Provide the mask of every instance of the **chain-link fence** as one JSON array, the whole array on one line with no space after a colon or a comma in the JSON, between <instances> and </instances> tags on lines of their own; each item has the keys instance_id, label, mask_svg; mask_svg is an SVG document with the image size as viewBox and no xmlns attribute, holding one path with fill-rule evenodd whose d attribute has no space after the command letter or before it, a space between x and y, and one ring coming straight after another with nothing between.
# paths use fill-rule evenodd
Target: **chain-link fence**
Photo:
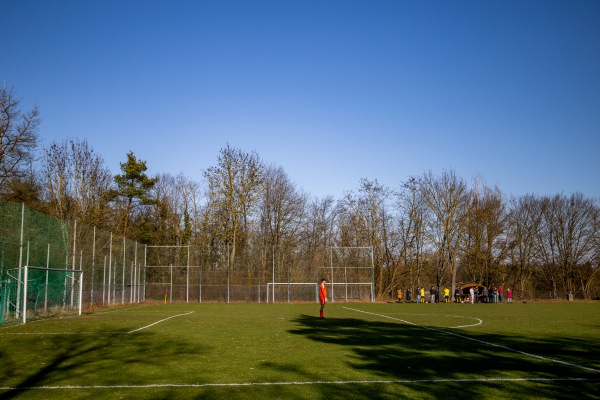
<instances>
[{"instance_id":1,"label":"chain-link fence","mask_svg":"<svg viewBox=\"0 0 600 400\"><path fill-rule=\"evenodd\" d=\"M234 249L227 245L199 246L148 246L75 221L62 221L36 211L21 203L0 202L0 280L6 282L8 270L30 266L54 269L83 271L82 296L83 307L106 306L152 301L187 302L270 302L315 301L315 292L320 276L328 276L333 298L342 301L374 301L372 248L336 248L304 250L287 247L241 245ZM0 300L1 305L9 300L4 296Z\"/></svg>"}]
</instances>

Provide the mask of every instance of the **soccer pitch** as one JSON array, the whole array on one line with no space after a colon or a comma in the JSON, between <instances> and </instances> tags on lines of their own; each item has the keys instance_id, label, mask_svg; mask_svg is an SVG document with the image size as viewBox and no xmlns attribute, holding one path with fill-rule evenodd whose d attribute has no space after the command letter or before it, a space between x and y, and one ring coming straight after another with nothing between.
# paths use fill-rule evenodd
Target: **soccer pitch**
<instances>
[{"instance_id":1,"label":"soccer pitch","mask_svg":"<svg viewBox=\"0 0 600 400\"><path fill-rule=\"evenodd\" d=\"M515 398L600 398L600 303L439 304L339 303L326 305L325 319L318 319L318 304L154 304L130 306L91 313L82 316L34 321L24 325L0 327L0 398L55 399L99 398L114 399L173 399L188 398L219 399L278 398L282 399Z\"/></svg>"}]
</instances>

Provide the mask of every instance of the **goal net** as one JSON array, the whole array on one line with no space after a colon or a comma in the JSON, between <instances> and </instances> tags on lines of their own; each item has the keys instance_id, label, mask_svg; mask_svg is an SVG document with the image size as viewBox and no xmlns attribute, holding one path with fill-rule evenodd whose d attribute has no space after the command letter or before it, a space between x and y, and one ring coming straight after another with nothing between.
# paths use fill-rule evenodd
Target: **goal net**
<instances>
[{"instance_id":1,"label":"goal net","mask_svg":"<svg viewBox=\"0 0 600 400\"><path fill-rule=\"evenodd\" d=\"M25 323L29 319L47 316L74 314L81 315L83 274L81 270L74 270L27 266L19 268L8 270L6 274L6 279L2 284L0 291L0 323L20 322Z\"/></svg>"},{"instance_id":2,"label":"goal net","mask_svg":"<svg viewBox=\"0 0 600 400\"><path fill-rule=\"evenodd\" d=\"M319 293L318 286L321 278L327 278L326 286L330 302L353 302L374 301L374 269L371 247L332 247L327 249L328 260L327 264L316 268L315 282L276 282L273 278L272 282L267 283L267 302L276 302L319 301Z\"/></svg>"}]
</instances>

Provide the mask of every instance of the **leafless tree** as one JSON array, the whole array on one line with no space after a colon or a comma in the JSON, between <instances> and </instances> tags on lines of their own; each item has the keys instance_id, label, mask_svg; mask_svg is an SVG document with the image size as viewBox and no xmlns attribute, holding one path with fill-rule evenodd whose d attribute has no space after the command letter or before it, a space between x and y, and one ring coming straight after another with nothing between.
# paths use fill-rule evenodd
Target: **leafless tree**
<instances>
[{"instance_id":1,"label":"leafless tree","mask_svg":"<svg viewBox=\"0 0 600 400\"><path fill-rule=\"evenodd\" d=\"M403 183L402 187L398 195L398 206L400 213L398 220L400 236L402 241L401 252L404 263L407 270L407 279L406 283L409 288L416 288L421 286L421 271L423 264L423 256L426 249L425 234L425 204L421 195L419 179L415 177L411 177L407 182Z\"/></svg>"},{"instance_id":2,"label":"leafless tree","mask_svg":"<svg viewBox=\"0 0 600 400\"><path fill-rule=\"evenodd\" d=\"M357 193L349 192L345 196L344 200L346 228L343 232L342 241L342 246L369 246L373 248L376 286L379 295L389 292L396 283L395 279L399 272L399 264L400 258L398 249L399 241L394 231L394 225L390 202L392 195L391 190L375 180L362 179Z\"/></svg>"},{"instance_id":3,"label":"leafless tree","mask_svg":"<svg viewBox=\"0 0 600 400\"><path fill-rule=\"evenodd\" d=\"M208 168L203 174L208 184L208 198L212 216L215 220L218 235L223 239L229 249L228 265L234 265L237 247L240 241L244 242L247 240L248 226L253 213L256 209L257 202L262 192L264 183L264 165L256 153L246 153L227 144L225 148L221 149L216 166Z\"/></svg>"},{"instance_id":4,"label":"leafless tree","mask_svg":"<svg viewBox=\"0 0 600 400\"><path fill-rule=\"evenodd\" d=\"M592 200L584 198L581 193L576 193L570 196L560 195L542 198L543 225L539 240L542 258L540 266L542 275L552 290L556 298L559 287L568 292L575 293L577 280L581 281L582 293L585 297L585 281L594 277L585 277L581 270L592 263L594 258L594 221L596 217L597 209Z\"/></svg>"},{"instance_id":5,"label":"leafless tree","mask_svg":"<svg viewBox=\"0 0 600 400\"><path fill-rule=\"evenodd\" d=\"M480 282L489 286L501 284L503 279L501 267L508 253L507 232L507 215L502 193L498 187L492 188L483 185L481 188L477 180L469 194L469 201L464 223L465 231L463 238L464 248L462 252L461 272L463 276L468 276L472 281Z\"/></svg>"},{"instance_id":6,"label":"leafless tree","mask_svg":"<svg viewBox=\"0 0 600 400\"><path fill-rule=\"evenodd\" d=\"M52 215L65 220L75 219L92 225L103 226L105 222L108 211L109 194L112 186L112 175L106 166L102 157L94 152L86 139L71 139L58 143L54 142L44 150L41 161L41 176L44 198Z\"/></svg>"},{"instance_id":7,"label":"leafless tree","mask_svg":"<svg viewBox=\"0 0 600 400\"><path fill-rule=\"evenodd\" d=\"M277 265L287 264L296 273L301 275L300 280L304 280L311 265L306 262L307 257L301 257L305 252L301 245L301 233L303 225L307 201L307 196L298 190L281 167L271 166L265 168L264 188L259 205L260 221L257 233L257 240L254 239L255 251L260 249L260 259L257 265L261 265L262 272L266 273L268 260L273 256ZM287 278L294 279L293 275Z\"/></svg>"},{"instance_id":8,"label":"leafless tree","mask_svg":"<svg viewBox=\"0 0 600 400\"><path fill-rule=\"evenodd\" d=\"M541 204L537 197L531 194L516 198L512 198L510 202L508 236L510 241L509 266L511 274L519 285L518 293L522 296L524 295L527 285L535 270L536 261L539 259L539 248L537 244L541 229L542 215Z\"/></svg>"},{"instance_id":9,"label":"leafless tree","mask_svg":"<svg viewBox=\"0 0 600 400\"><path fill-rule=\"evenodd\" d=\"M16 98L15 90L2 87L0 90L0 193L4 193L7 189L5 184L12 179L26 176L27 172L26 168L32 160L33 156L33 152L36 148L38 143L38 130L40 123L39 110L36 106L29 112L23 113L20 108L20 99Z\"/></svg>"},{"instance_id":10,"label":"leafless tree","mask_svg":"<svg viewBox=\"0 0 600 400\"><path fill-rule=\"evenodd\" d=\"M466 214L468 195L466 183L451 170L445 170L440 176L436 176L431 172L425 173L420 181L421 195L427 207L426 222L426 233L428 240L435 245L438 253L437 275L438 283L449 272L453 292L456 287L457 265L458 254L461 238L464 233L464 222Z\"/></svg>"}]
</instances>

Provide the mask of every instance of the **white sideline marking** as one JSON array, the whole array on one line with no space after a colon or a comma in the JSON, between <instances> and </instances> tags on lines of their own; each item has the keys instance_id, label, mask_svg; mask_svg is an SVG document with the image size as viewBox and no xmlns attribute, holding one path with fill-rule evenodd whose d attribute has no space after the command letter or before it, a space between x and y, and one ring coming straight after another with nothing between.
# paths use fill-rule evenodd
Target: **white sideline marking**
<instances>
[{"instance_id":1,"label":"white sideline marking","mask_svg":"<svg viewBox=\"0 0 600 400\"><path fill-rule=\"evenodd\" d=\"M481 319L473 317L460 316L454 315L444 315L444 316L457 318L472 319L473 319L479 322L474 324L458 326L448 327L448 329L455 329L460 328L471 327L475 326L482 325L483 321ZM418 313L392 313L395 315L406 315L415 316L413 315L426 316L436 315L438 314Z\"/></svg>"},{"instance_id":2,"label":"white sideline marking","mask_svg":"<svg viewBox=\"0 0 600 400\"><path fill-rule=\"evenodd\" d=\"M484 344L495 347L501 348L506 350L542 360L565 365L594 372L600 372L600 370L571 363L559 360L557 360L518 350L510 348L509 347L481 340L451 332L440 329L425 326L397 318L392 317L382 314L374 313L347 307L343 307L343 308L354 311L390 319L398 321L417 327L454 336Z\"/></svg>"},{"instance_id":3,"label":"white sideline marking","mask_svg":"<svg viewBox=\"0 0 600 400\"><path fill-rule=\"evenodd\" d=\"M173 318L190 314L194 312L195 311L192 311L185 313L171 316L153 323L143 327L127 332L129 334L142 330L146 329L160 323L170 319Z\"/></svg>"},{"instance_id":4,"label":"white sideline marking","mask_svg":"<svg viewBox=\"0 0 600 400\"><path fill-rule=\"evenodd\" d=\"M447 315L445 316L461 318L474 319L478 321L478 323L467 325L457 326L449 327L449 329L455 329L460 328L471 327L475 326L482 325L483 321L481 319L473 317L456 316L452 315Z\"/></svg>"},{"instance_id":5,"label":"white sideline marking","mask_svg":"<svg viewBox=\"0 0 600 400\"><path fill-rule=\"evenodd\" d=\"M77 386L66 385L64 386L42 386L20 387L0 387L0 390L45 390L86 389L136 389L159 388L193 388L216 387L239 387L262 386L281 386L304 385L341 385L364 384L404 384L437 383L466 383L489 382L547 382L600 381L600 379L582 378L475 378L473 379L432 379L412 380L408 379L394 380L361 380L339 381L308 381L286 382L258 382L236 383L217 383L195 384L169 384L129 385L99 385Z\"/></svg>"}]
</instances>

